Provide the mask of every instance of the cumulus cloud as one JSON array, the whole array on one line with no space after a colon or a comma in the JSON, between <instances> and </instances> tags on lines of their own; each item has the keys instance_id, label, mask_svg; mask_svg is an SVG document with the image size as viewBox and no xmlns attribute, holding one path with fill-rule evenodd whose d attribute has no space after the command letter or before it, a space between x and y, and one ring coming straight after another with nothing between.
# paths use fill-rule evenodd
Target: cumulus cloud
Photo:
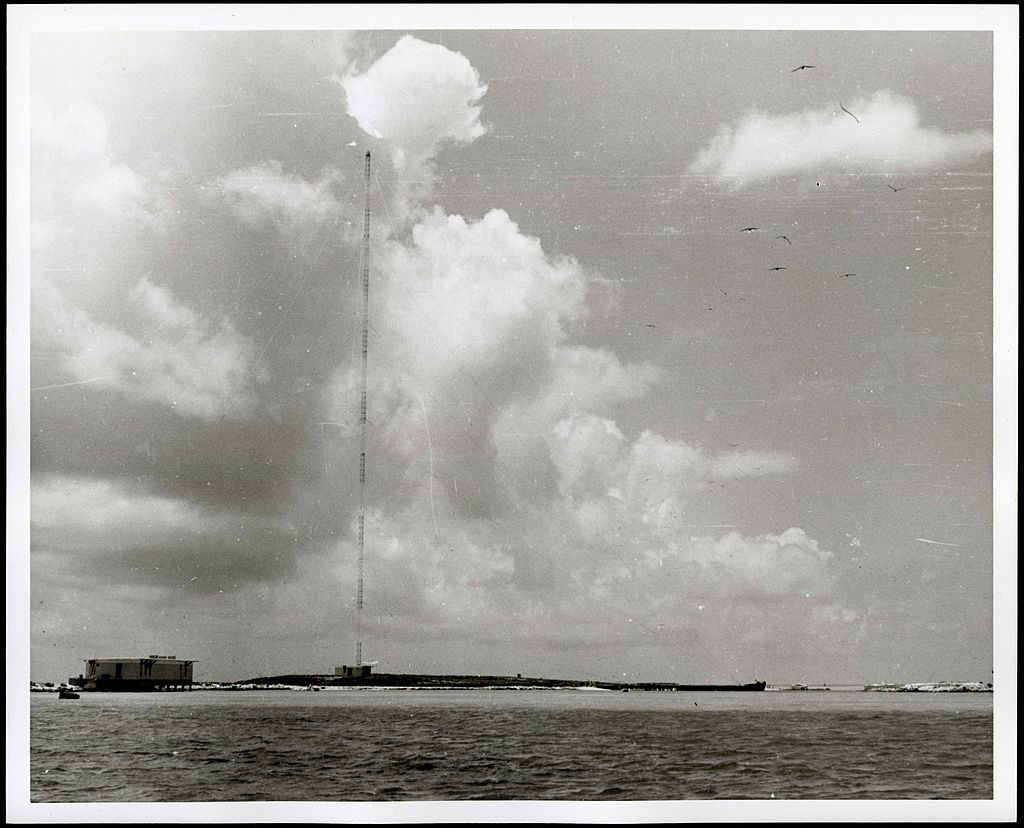
<instances>
[{"instance_id":1,"label":"cumulus cloud","mask_svg":"<svg viewBox=\"0 0 1024 828\"><path fill-rule=\"evenodd\" d=\"M549 430L563 417L587 414L607 406L641 398L646 391L662 379L662 368L646 362L625 365L617 355L608 349L576 345L567 342L558 344L551 349L542 384L536 395L509 408L499 429L532 430L545 439Z\"/></svg>"},{"instance_id":2,"label":"cumulus cloud","mask_svg":"<svg viewBox=\"0 0 1024 828\"><path fill-rule=\"evenodd\" d=\"M535 371L556 343L564 339L563 320L581 312L585 285L579 265L568 259L550 260L543 252L539 240L523 235L504 210L491 210L478 222L468 222L460 216L448 216L437 207L414 226L410 240L389 245L380 266L389 276L382 299L395 342L401 346L400 364L424 376L453 371L455 361L467 370L493 373L514 365L519 375L506 377L511 386L536 385Z\"/></svg>"},{"instance_id":3,"label":"cumulus cloud","mask_svg":"<svg viewBox=\"0 0 1024 828\"><path fill-rule=\"evenodd\" d=\"M340 178L335 171L325 170L317 181L309 181L298 175L284 172L281 163L273 159L232 172L217 180L228 202L240 217L249 224L257 224L265 219L272 220L281 230L290 231L297 227L314 226L337 220L345 210L335 197L332 187Z\"/></svg>"},{"instance_id":4,"label":"cumulus cloud","mask_svg":"<svg viewBox=\"0 0 1024 828\"><path fill-rule=\"evenodd\" d=\"M737 184L809 170L826 169L843 171L918 170L940 169L969 162L991 151L993 135L983 131L950 134L921 124L914 101L882 89L869 97L845 101L843 106L855 115L856 121L843 111L839 102L816 108L774 116L752 111L734 124L725 124L689 167L691 172L706 173L733 180Z\"/></svg>"},{"instance_id":5,"label":"cumulus cloud","mask_svg":"<svg viewBox=\"0 0 1024 828\"><path fill-rule=\"evenodd\" d=\"M706 579L735 595L789 596L794 595L825 594L830 590L832 578L826 565L832 554L819 548L819 544L799 528L793 527L777 535L767 534L746 539L734 531L720 538L702 537L691 539L687 546L687 557L699 563L711 577Z\"/></svg>"},{"instance_id":6,"label":"cumulus cloud","mask_svg":"<svg viewBox=\"0 0 1024 828\"><path fill-rule=\"evenodd\" d=\"M384 442L393 448L397 437L402 446L402 463L421 484L400 502L387 486L389 508L373 515L370 539L376 561L371 577L387 584L385 634L406 636L420 623L454 636L497 636L512 624L516 635L552 638L557 628L594 644L646 635L642 625L610 632L619 613L642 618L671 618L675 630L692 618L699 600L763 602L818 600L830 593L829 555L800 528L748 537L733 532L721 537L690 537L682 527L709 471L734 478L792 470L796 461L780 455L720 458L684 441L670 440L649 430L630 441L611 418L590 413L562 418L542 438L531 432L542 420L526 424L527 430L505 434L494 426L516 421L504 415L515 407L511 402L454 463L467 424L455 415L435 418L431 466L423 461L428 442L417 405L396 410ZM458 511L459 489L446 481L459 474L472 499L485 490L485 506L470 514ZM753 462L769 463L770 467L754 472ZM436 476L438 485L432 493L426 481ZM594 396L596 408L609 403Z\"/></svg>"},{"instance_id":7,"label":"cumulus cloud","mask_svg":"<svg viewBox=\"0 0 1024 828\"><path fill-rule=\"evenodd\" d=\"M43 347L70 378L52 375L36 386L42 391L53 385L84 383L118 391L128 398L165 404L184 417L211 419L224 415L245 416L256 406L255 386L267 376L256 366L254 348L224 313L200 313L145 276L130 283L128 259L136 252L132 242L166 239L174 213L162 190L113 156L107 120L97 107L75 103L58 115L41 99L33 105L32 229L34 254L32 279L33 347Z\"/></svg>"},{"instance_id":8,"label":"cumulus cloud","mask_svg":"<svg viewBox=\"0 0 1024 828\"><path fill-rule=\"evenodd\" d=\"M615 502L609 508L620 508L619 504L627 504L652 520L655 514L679 514L678 499L709 479L720 481L791 472L797 467L796 459L784 453L755 451L738 452L710 455L700 447L680 440L672 440L646 429L630 444L613 420L590 414L564 418L553 426L548 437L549 448L559 474L559 487L564 494L577 498L611 497Z\"/></svg>"},{"instance_id":9,"label":"cumulus cloud","mask_svg":"<svg viewBox=\"0 0 1024 828\"><path fill-rule=\"evenodd\" d=\"M507 509L508 500L547 492L537 481L551 472L546 433L565 413L603 409L639 396L660 373L651 365L624 365L612 352L569 343L567 329L572 321L586 316L586 275L576 260L546 255L538 239L525 235L503 210L492 210L476 222L435 209L424 211L406 238L390 240L377 251L371 339L371 419L382 430L384 445L422 481L425 453L438 483L433 492L436 501L443 486L454 499L454 508L490 514ZM357 379L354 365L339 380L346 389L355 388ZM351 390L339 392L337 402L354 399Z\"/></svg>"},{"instance_id":10,"label":"cumulus cloud","mask_svg":"<svg viewBox=\"0 0 1024 828\"><path fill-rule=\"evenodd\" d=\"M348 97L348 110L365 132L386 142L391 149L394 165L400 174L415 176L429 175L429 162L444 143L467 144L484 134L485 128L479 119L481 108L478 103L487 90L476 70L463 55L407 35L402 38L364 73L347 75L340 81Z\"/></svg>"},{"instance_id":11,"label":"cumulus cloud","mask_svg":"<svg viewBox=\"0 0 1024 828\"><path fill-rule=\"evenodd\" d=\"M96 318L72 304L48 282L40 281L37 301L47 307L37 335L63 354L63 365L78 382L88 382L119 391L126 397L165 404L181 416L211 420L222 415L247 416L256 404L255 386L267 376L256 364L255 349L226 316L204 316L177 301L168 290L142 277L128 295L146 333L144 339Z\"/></svg>"},{"instance_id":12,"label":"cumulus cloud","mask_svg":"<svg viewBox=\"0 0 1024 828\"><path fill-rule=\"evenodd\" d=\"M389 238L375 240L370 354L371 487L383 500L370 521L375 570L367 575L389 585L384 624L392 635L410 636L423 626L454 638L500 636L505 628L547 640L572 626L580 640L634 640L638 632L613 628L630 606L674 618L673 630L693 615L696 597L739 595L750 602L802 598L811 584L827 592L827 557L801 529L754 536L688 538L682 526L709 479L730 480L791 472L797 460L781 453L757 450L719 454L648 429L629 438L614 420L615 409L640 398L661 379L662 369L647 363L627 364L611 351L573 342L568 331L588 314L588 275L579 261L547 255L538 239L525 235L506 211L494 208L475 222L427 204L428 186L408 195L410 223L388 222ZM485 88L462 56L406 37L364 74L345 79L350 110L365 130L389 143L398 169L432 175L429 162L443 142L467 143L482 133L477 103ZM353 364L340 377L332 404L354 406L357 372ZM639 604L635 591L640 582L648 586Z\"/></svg>"},{"instance_id":13,"label":"cumulus cloud","mask_svg":"<svg viewBox=\"0 0 1024 828\"><path fill-rule=\"evenodd\" d=\"M112 155L106 119L98 108L84 103L73 104L58 114L42 99L34 99L32 108L33 184L32 190L33 234L34 242L49 242L66 234L68 226L98 219L114 220L139 226L158 227L170 217L169 208L163 202L159 191L152 188L131 168L117 161Z\"/></svg>"}]
</instances>

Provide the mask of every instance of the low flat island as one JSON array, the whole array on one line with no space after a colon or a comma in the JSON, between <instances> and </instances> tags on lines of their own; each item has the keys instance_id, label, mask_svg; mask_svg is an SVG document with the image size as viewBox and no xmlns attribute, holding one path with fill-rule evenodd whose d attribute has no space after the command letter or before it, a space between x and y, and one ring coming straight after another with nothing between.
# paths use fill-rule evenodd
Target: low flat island
<instances>
[{"instance_id":1,"label":"low flat island","mask_svg":"<svg viewBox=\"0 0 1024 828\"><path fill-rule=\"evenodd\" d=\"M626 691L764 691L767 685L763 681L734 685L694 685L665 682L617 682L513 676L402 674L377 673L368 676L350 677L327 674L294 674L254 678L232 684L237 685L261 685L313 687L342 686L410 688L436 688L459 689L502 688L506 689L591 687L600 689Z\"/></svg>"}]
</instances>

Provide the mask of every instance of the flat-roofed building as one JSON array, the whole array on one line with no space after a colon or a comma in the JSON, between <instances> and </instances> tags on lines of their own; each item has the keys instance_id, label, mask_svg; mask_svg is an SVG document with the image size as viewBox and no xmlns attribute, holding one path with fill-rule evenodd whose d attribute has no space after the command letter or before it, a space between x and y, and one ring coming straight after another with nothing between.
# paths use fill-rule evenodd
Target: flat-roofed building
<instances>
[{"instance_id":1,"label":"flat-roofed building","mask_svg":"<svg viewBox=\"0 0 1024 828\"><path fill-rule=\"evenodd\" d=\"M371 676L372 665L367 664L363 664L358 666L351 666L345 665L335 668L335 676L346 678L367 678Z\"/></svg>"},{"instance_id":2,"label":"flat-roofed building","mask_svg":"<svg viewBox=\"0 0 1024 828\"><path fill-rule=\"evenodd\" d=\"M193 661L179 659L175 656L151 655L143 658L88 659L84 674L68 681L88 691L154 691L191 689L193 681Z\"/></svg>"}]
</instances>

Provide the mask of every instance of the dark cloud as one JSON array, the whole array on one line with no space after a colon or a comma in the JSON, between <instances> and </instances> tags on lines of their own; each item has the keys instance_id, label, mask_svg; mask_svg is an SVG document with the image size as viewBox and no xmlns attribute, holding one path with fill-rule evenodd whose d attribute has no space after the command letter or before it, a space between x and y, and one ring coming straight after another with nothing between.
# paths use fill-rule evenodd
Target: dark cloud
<instances>
[{"instance_id":1,"label":"dark cloud","mask_svg":"<svg viewBox=\"0 0 1024 828\"><path fill-rule=\"evenodd\" d=\"M188 593L211 595L257 583L282 582L295 573L295 539L282 534L275 537L263 532L256 539L243 529L246 537L212 536L185 538L168 545L157 545L105 552L88 560L89 576L111 579L129 589L141 585Z\"/></svg>"}]
</instances>

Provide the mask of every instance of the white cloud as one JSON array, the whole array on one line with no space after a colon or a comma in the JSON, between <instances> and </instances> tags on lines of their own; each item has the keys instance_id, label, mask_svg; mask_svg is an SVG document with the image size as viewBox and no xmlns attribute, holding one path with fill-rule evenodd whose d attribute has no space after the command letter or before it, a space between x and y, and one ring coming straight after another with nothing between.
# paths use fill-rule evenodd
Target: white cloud
<instances>
[{"instance_id":1,"label":"white cloud","mask_svg":"<svg viewBox=\"0 0 1024 828\"><path fill-rule=\"evenodd\" d=\"M64 234L68 224L77 225L84 220L111 219L139 226L158 227L171 215L159 193L148 186L136 172L112 158L106 119L100 110L88 104L74 104L58 115L42 99L35 99L32 108L33 177L32 202L34 242L50 242Z\"/></svg>"},{"instance_id":2,"label":"white cloud","mask_svg":"<svg viewBox=\"0 0 1024 828\"><path fill-rule=\"evenodd\" d=\"M425 479L419 464L429 449L432 469L453 497L464 499L471 493L480 508L504 509L506 500L548 491L537 479L552 467L546 442L549 430L568 413L597 411L639 396L660 374L652 365L624 365L612 352L568 343L567 324L586 315L586 274L572 259L547 257L537 239L524 235L504 211L493 210L474 223L436 209L422 213L406 241L389 241L376 257L372 327L370 349L374 366L370 418L381 429L387 449L414 465L409 471ZM349 390L336 399L352 401L356 380L353 366L342 381ZM458 478L463 481L463 489L455 493Z\"/></svg>"},{"instance_id":3,"label":"white cloud","mask_svg":"<svg viewBox=\"0 0 1024 828\"><path fill-rule=\"evenodd\" d=\"M812 109L775 116L753 111L734 124L722 125L717 136L701 152L690 166L690 172L707 173L733 180L737 184L809 170L830 169L843 171L916 170L940 169L969 162L991 151L992 135L984 131L951 134L920 125L920 116L912 100L881 89L871 97L849 100L842 104L857 120L842 109L839 102Z\"/></svg>"},{"instance_id":4,"label":"white cloud","mask_svg":"<svg viewBox=\"0 0 1024 828\"><path fill-rule=\"evenodd\" d=\"M507 413L520 422L532 422L546 431L563 417L586 414L611 404L640 398L653 385L660 381L663 374L662 369L649 363L624 364L611 350L560 343L550 354L550 363L542 390L528 404L519 406Z\"/></svg>"},{"instance_id":5,"label":"white cloud","mask_svg":"<svg viewBox=\"0 0 1024 828\"><path fill-rule=\"evenodd\" d=\"M567 452L557 447L557 436L563 421L575 424L591 419L602 423L596 430L607 439L619 432L614 422L604 417L617 406L640 397L662 377L661 369L648 363L624 364L613 352L603 349L560 343L550 349L546 361L535 373L539 381L533 394L510 400L492 424L490 435L516 498L531 497L536 490L539 471L551 468L551 488L568 496L575 488L558 477L559 472L571 481L575 476L569 467L575 462L586 464L593 462L585 457L570 459ZM582 469L577 472L581 478L589 478L589 474Z\"/></svg>"},{"instance_id":6,"label":"white cloud","mask_svg":"<svg viewBox=\"0 0 1024 828\"><path fill-rule=\"evenodd\" d=\"M755 451L733 452L711 457L700 447L644 430L631 445L612 420L590 415L567 417L553 426L548 439L551 455L559 474L559 486L562 493L578 499L612 496L618 503L609 509L632 508L653 524L670 527L672 522L664 522L656 516L677 518L681 510L681 496L694 491L700 483L707 480L723 481L763 475L789 473L797 467L796 459L784 453Z\"/></svg>"},{"instance_id":7,"label":"white cloud","mask_svg":"<svg viewBox=\"0 0 1024 828\"><path fill-rule=\"evenodd\" d=\"M169 291L142 277L129 295L148 335L142 340L73 306L58 290L44 280L38 280L36 302L46 310L39 318L38 336L63 353L64 366L78 382L95 382L98 386L114 389L128 397L169 405L178 415L212 419L223 415L246 416L256 405L255 384L266 379L266 373L255 365L254 347L236 331L228 317L205 317L176 301Z\"/></svg>"},{"instance_id":8,"label":"white cloud","mask_svg":"<svg viewBox=\"0 0 1024 828\"><path fill-rule=\"evenodd\" d=\"M476 70L463 55L406 34L363 74L350 74L341 80L348 98L348 111L368 134L386 141L392 152L395 167L400 173L415 176L430 174L428 163L444 143L467 144L484 134L478 103L487 90Z\"/></svg>"},{"instance_id":9,"label":"white cloud","mask_svg":"<svg viewBox=\"0 0 1024 828\"><path fill-rule=\"evenodd\" d=\"M194 328L200 325L200 318L194 311L176 302L168 289L153 284L148 277L144 276L138 282L129 295L140 307L157 329L185 329Z\"/></svg>"},{"instance_id":10,"label":"white cloud","mask_svg":"<svg viewBox=\"0 0 1024 828\"><path fill-rule=\"evenodd\" d=\"M166 404L182 416L210 419L227 414L245 417L256 406L255 385L267 378L265 372L255 366L254 348L225 315L202 315L146 276L118 291L114 283L123 279L121 261L130 257L132 238L145 239L168 228L172 212L160 189L112 156L106 119L96 107L75 103L58 116L43 100L35 100L33 111L32 230L35 253L32 277L33 345L60 356L59 365L72 376L68 381L53 375L40 386L80 383L116 390L129 398Z\"/></svg>"},{"instance_id":11,"label":"white cloud","mask_svg":"<svg viewBox=\"0 0 1024 828\"><path fill-rule=\"evenodd\" d=\"M426 466L426 442L417 406L409 405L392 425L385 442L401 437L405 459L423 485L399 507L389 491L392 508L373 515L368 543L376 552L372 581L389 584L382 624L388 635L413 636L420 623L458 639L470 635L483 640L507 635L555 641L566 636L594 645L641 640L655 619L668 633L694 621L699 600L756 606L764 602L817 605L831 594L830 555L800 528L749 537L738 534L690 537L683 528L702 481L719 460L699 447L646 431L630 442L612 419L592 413L566 417L554 424L542 441L528 430L511 432L516 419L502 414L497 421L511 430L490 429L490 442L466 453L459 464ZM454 468L468 489L479 489L489 473L496 483L490 506L472 515L458 515L458 493L440 479ZM748 465L733 458L718 466L718 472L742 477L752 473ZM458 444L454 433L433 436L435 458ZM777 474L793 468L790 459L767 453ZM620 626L625 613L637 618L636 626ZM434 493L425 482L432 473L438 480ZM442 432L452 415L434 420ZM543 472L546 463L554 470L549 482ZM540 405L533 413L553 411ZM485 451L498 444L497 454Z\"/></svg>"},{"instance_id":12,"label":"white cloud","mask_svg":"<svg viewBox=\"0 0 1024 828\"><path fill-rule=\"evenodd\" d=\"M720 590L740 597L747 595L820 597L830 592L832 579L827 566L832 553L820 549L819 544L799 528L793 527L777 535L767 534L746 539L734 531L720 538L708 537L691 538L686 547L686 557L701 564L707 583L717 585Z\"/></svg>"},{"instance_id":13,"label":"white cloud","mask_svg":"<svg viewBox=\"0 0 1024 828\"><path fill-rule=\"evenodd\" d=\"M514 383L536 385L535 370L548 359L551 348L564 338L562 320L581 312L585 285L580 268L572 259L548 260L538 240L524 235L503 210L492 210L476 223L435 209L414 226L409 243L390 243L379 266L387 275L380 302L387 310L388 339L398 348L399 368L426 377L450 373L459 365L464 371L493 373L513 364L519 376L507 378Z\"/></svg>"},{"instance_id":14,"label":"white cloud","mask_svg":"<svg viewBox=\"0 0 1024 828\"><path fill-rule=\"evenodd\" d=\"M616 497L621 500L624 496L617 480L609 480L609 470L620 462L625 438L613 420L592 415L587 417L573 419L567 418L556 424L552 431L552 458L559 472L559 488L563 494L583 493L616 492Z\"/></svg>"},{"instance_id":15,"label":"white cloud","mask_svg":"<svg viewBox=\"0 0 1024 828\"><path fill-rule=\"evenodd\" d=\"M95 106L81 103L71 104L63 114L57 115L43 99L34 99L32 109L32 139L39 146L65 154L72 159L90 161L102 158L108 153L108 130L105 118Z\"/></svg>"},{"instance_id":16,"label":"white cloud","mask_svg":"<svg viewBox=\"0 0 1024 828\"><path fill-rule=\"evenodd\" d=\"M232 207L244 221L255 224L268 217L285 231L301 226L319 225L332 220L337 221L344 210L332 192L332 185L338 180L338 173L326 170L317 181L311 182L298 175L285 173L279 161L272 159L267 162L232 172L220 178L218 183Z\"/></svg>"}]
</instances>

